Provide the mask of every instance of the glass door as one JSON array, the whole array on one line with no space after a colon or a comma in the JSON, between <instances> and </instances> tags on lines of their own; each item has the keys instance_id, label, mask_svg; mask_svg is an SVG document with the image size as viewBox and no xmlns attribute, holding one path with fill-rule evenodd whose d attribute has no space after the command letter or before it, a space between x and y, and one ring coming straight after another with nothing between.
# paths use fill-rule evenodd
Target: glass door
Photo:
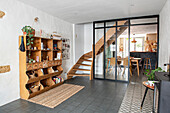
<instances>
[{"instance_id":1,"label":"glass door","mask_svg":"<svg viewBox=\"0 0 170 113\"><path fill-rule=\"evenodd\" d=\"M104 79L104 54L102 48L104 44L103 45L104 41L104 28L99 28L101 29L95 29L95 33L94 31L95 37L95 56L96 54L95 58L95 62L94 60L95 68L94 66L95 72L95 78L102 79ZM104 27L104 23L98 23L94 25L96 26L94 27Z\"/></svg>"},{"instance_id":2,"label":"glass door","mask_svg":"<svg viewBox=\"0 0 170 113\"><path fill-rule=\"evenodd\" d=\"M105 33L105 78L108 79L115 80L116 76L116 69L115 71L116 67L116 62L115 64L116 60L116 27L112 28L106 28Z\"/></svg>"},{"instance_id":3,"label":"glass door","mask_svg":"<svg viewBox=\"0 0 170 113\"><path fill-rule=\"evenodd\" d=\"M96 53L95 60L95 78L102 79L117 80L124 81L128 81L128 73L129 65L128 67L129 62L129 58L128 57L129 53L128 48L128 39L128 24L127 26L128 20L124 20L122 21L115 21L99 23L95 24L96 29L95 30L95 55ZM126 65L124 65L124 59L128 60Z\"/></svg>"},{"instance_id":4,"label":"glass door","mask_svg":"<svg viewBox=\"0 0 170 113\"><path fill-rule=\"evenodd\" d=\"M105 38L105 79L116 80L124 81L128 81L129 73L128 75L129 65L129 53L128 49L129 45L128 31L128 20L123 20L119 21L114 21L112 26L111 23L112 22L106 23ZM108 27L110 28L107 28Z\"/></svg>"},{"instance_id":5,"label":"glass door","mask_svg":"<svg viewBox=\"0 0 170 113\"><path fill-rule=\"evenodd\" d=\"M138 63L142 63L141 61L146 57L151 59L152 68L156 68L158 64L158 59L159 35L159 28L158 24L159 16L145 16L143 17L137 17L131 18L117 19L101 21L97 21L93 22L93 43L95 47L93 51L93 55L95 55L94 60L94 67L93 65L94 70L93 72L94 78L101 79L105 79L119 81L124 81L128 82L130 77L130 75L134 75L134 71L135 67L134 60L136 63L139 58L142 59ZM138 77L139 75L139 64L137 67ZM142 54L150 54L147 56ZM132 72L132 68L134 68L133 73ZM134 42L136 43L131 43Z\"/></svg>"},{"instance_id":6,"label":"glass door","mask_svg":"<svg viewBox=\"0 0 170 113\"><path fill-rule=\"evenodd\" d=\"M120 27L116 28L118 29L117 43L116 41L117 45L117 54L116 52L117 56L117 80L128 81L129 73L128 75L129 71L129 48L128 50L129 46L129 42L128 31L128 29L129 31L128 26L123 26L125 27Z\"/></svg>"}]
</instances>

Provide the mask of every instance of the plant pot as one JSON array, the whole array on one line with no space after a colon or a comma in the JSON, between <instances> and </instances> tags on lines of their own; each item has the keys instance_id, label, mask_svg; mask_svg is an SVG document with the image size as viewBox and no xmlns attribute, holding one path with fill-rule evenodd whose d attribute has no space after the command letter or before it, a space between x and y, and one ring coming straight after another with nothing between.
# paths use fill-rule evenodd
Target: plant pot
<instances>
[{"instance_id":1,"label":"plant pot","mask_svg":"<svg viewBox=\"0 0 170 113\"><path fill-rule=\"evenodd\" d=\"M23 32L23 35L27 35L27 33L25 32Z\"/></svg>"}]
</instances>

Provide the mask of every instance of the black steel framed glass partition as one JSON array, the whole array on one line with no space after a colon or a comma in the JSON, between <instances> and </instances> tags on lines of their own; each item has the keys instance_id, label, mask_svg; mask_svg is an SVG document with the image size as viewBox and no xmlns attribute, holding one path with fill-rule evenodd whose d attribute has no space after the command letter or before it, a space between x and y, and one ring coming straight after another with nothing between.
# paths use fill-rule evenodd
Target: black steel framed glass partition
<instances>
[{"instance_id":1,"label":"black steel framed glass partition","mask_svg":"<svg viewBox=\"0 0 170 113\"><path fill-rule=\"evenodd\" d=\"M144 33L147 29L148 28L152 28L155 33L156 31L156 43L157 49L156 56L157 64L154 65L158 65L159 40L159 15L153 15L151 16L134 17L128 18L118 19L99 21L94 21L93 24L93 56L95 56L93 60L93 75L94 79L100 79L118 81L129 82L131 71L130 66L131 68L131 55L135 50L140 51L144 51L144 43L147 41L143 41L147 39L146 35L144 38L143 38L139 36L133 36L133 35L138 32L135 31L136 27L134 26L140 26L136 28L139 29L143 29ZM138 42L134 44L132 43L135 38ZM141 27L144 26L146 27Z\"/></svg>"}]
</instances>

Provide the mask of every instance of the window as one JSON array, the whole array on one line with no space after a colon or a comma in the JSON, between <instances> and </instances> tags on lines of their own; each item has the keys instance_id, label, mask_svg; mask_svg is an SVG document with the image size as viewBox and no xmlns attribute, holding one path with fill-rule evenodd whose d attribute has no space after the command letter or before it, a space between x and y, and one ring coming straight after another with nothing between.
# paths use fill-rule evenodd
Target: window
<instances>
[{"instance_id":1,"label":"window","mask_svg":"<svg viewBox=\"0 0 170 113\"><path fill-rule=\"evenodd\" d=\"M135 38L131 38L130 41L131 41L130 46L130 51L144 51L144 38L146 37L135 37ZM136 43L132 43L132 41L135 39Z\"/></svg>"}]
</instances>

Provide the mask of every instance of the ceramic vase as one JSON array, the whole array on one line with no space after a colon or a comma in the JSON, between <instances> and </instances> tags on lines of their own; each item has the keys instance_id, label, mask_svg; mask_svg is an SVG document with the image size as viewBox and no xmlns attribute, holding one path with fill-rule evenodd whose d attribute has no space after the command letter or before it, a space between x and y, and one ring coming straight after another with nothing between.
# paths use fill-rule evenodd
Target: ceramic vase
<instances>
[{"instance_id":1,"label":"ceramic vase","mask_svg":"<svg viewBox=\"0 0 170 113\"><path fill-rule=\"evenodd\" d=\"M21 37L21 44L19 49L21 50L19 51L25 52L25 47L23 37Z\"/></svg>"}]
</instances>

